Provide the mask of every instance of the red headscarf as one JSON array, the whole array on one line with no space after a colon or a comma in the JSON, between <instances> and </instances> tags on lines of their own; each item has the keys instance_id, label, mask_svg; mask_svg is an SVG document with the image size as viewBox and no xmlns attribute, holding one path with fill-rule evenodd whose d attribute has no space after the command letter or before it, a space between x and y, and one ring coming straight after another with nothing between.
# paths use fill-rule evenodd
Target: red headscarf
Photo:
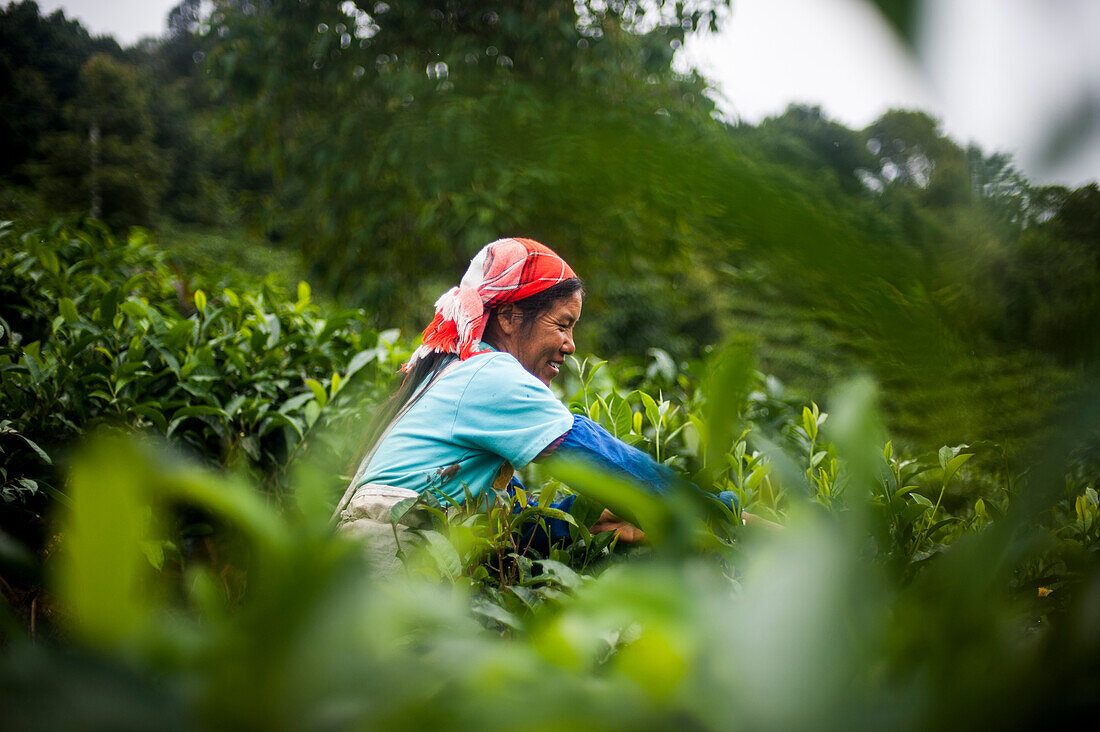
<instances>
[{"instance_id":1,"label":"red headscarf","mask_svg":"<svg viewBox=\"0 0 1100 732\"><path fill-rule=\"evenodd\" d=\"M462 361L484 351L474 351L483 335L489 310L500 304L518 301L542 291L576 275L566 262L548 247L531 239L505 238L493 242L482 248L472 260L460 284L442 295L435 304L435 317L423 332L423 345L416 350L401 370L408 372L422 358L433 352L456 353Z\"/></svg>"}]
</instances>

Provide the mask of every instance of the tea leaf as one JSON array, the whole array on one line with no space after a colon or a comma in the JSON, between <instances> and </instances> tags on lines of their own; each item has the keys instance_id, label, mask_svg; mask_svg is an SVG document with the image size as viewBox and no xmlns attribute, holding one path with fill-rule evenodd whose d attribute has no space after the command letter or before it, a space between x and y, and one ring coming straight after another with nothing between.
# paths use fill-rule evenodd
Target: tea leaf
<instances>
[{"instance_id":1,"label":"tea leaf","mask_svg":"<svg viewBox=\"0 0 1100 732\"><path fill-rule=\"evenodd\" d=\"M306 386L310 389L316 401L319 408L323 408L327 402L328 398L324 388L317 380L308 378L305 381Z\"/></svg>"},{"instance_id":2,"label":"tea leaf","mask_svg":"<svg viewBox=\"0 0 1100 732\"><path fill-rule=\"evenodd\" d=\"M66 323L72 324L79 321L79 314L76 309L74 302L71 298L61 298L59 302L59 309Z\"/></svg>"}]
</instances>

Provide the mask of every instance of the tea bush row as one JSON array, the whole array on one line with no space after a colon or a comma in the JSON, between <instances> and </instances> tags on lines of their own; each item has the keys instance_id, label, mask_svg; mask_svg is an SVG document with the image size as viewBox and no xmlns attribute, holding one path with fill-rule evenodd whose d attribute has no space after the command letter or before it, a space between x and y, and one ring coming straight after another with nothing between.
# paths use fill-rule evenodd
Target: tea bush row
<instances>
[{"instance_id":1,"label":"tea bush row","mask_svg":"<svg viewBox=\"0 0 1100 732\"><path fill-rule=\"evenodd\" d=\"M68 502L54 464L76 437L102 425L162 434L209 464L246 472L261 490L281 498L291 463L312 450L322 459L336 488L362 430L367 406L383 397L409 347L392 331L379 333L365 327L363 313L318 307L304 281L292 297L269 285L207 294L154 249L141 229L120 242L94 220L18 234L10 224L3 228L0 369L5 410L0 438L0 470L7 526L19 528L15 509L38 515L53 501ZM784 394L781 383L751 369L751 355L714 353L710 360L680 365L656 348L646 366L610 368L603 360L574 361L562 386L572 407L686 475L706 491L735 491L745 509L781 522L793 501L809 497L827 510L842 510L849 477L822 429L827 417L813 404L803 407ZM979 528L1004 511L1018 479L1002 450L988 442L944 448L935 454L903 458L888 442L876 468L873 506L883 522L875 532L877 551L903 569L930 558L965 532ZM1079 470L1050 526L1058 541L1095 546L1095 495L1089 474ZM581 535L582 568L593 560L591 538ZM536 465L527 472L536 487L547 480ZM516 537L496 532L497 552ZM467 570L472 571L484 554L466 554ZM582 500L577 509L583 520L595 509ZM360 385L353 399L346 396L353 381ZM881 430L863 438L882 440Z\"/></svg>"},{"instance_id":2,"label":"tea bush row","mask_svg":"<svg viewBox=\"0 0 1100 732\"><path fill-rule=\"evenodd\" d=\"M0 711L16 726L53 727L99 719L109 728L125 717L139 726L304 728L348 726L497 728L626 725L711 728L840 726L915 727L1067 719L1095 698L1100 512L1091 465L1052 448L1030 465L988 443L948 446L928 455L905 455L879 427L873 384L856 380L828 401L828 411L790 399L777 381L755 371L745 349L718 349L700 363L679 364L658 350L646 364L613 365L587 358L569 365L561 388L569 404L709 491L732 490L746 510L787 524L779 534L762 535L723 513L705 513L690 491L659 500L627 482L577 466L537 463L523 475L531 495L498 495L489 510L445 510L423 498L436 523L404 550L408 574L385 582L371 575L356 545L333 533L329 518L366 407L388 390L410 344L364 327L361 315L317 306L305 285L292 297L270 287L204 292L182 276L136 232L124 243L90 222L30 232L3 231L0 377L5 409L1 436L5 532L54 506L61 522L45 547L51 578L37 613L51 609L57 637L33 644L35 605L0 610ZM199 511L224 529L222 555L181 553L176 521L181 506ZM647 546L624 551L612 536L587 529L605 505L628 513L651 537ZM528 522L552 519L569 524L569 539L540 553L523 545ZM132 433L160 436L192 456L192 463L132 439ZM582 495L567 514L547 507L554 496L575 489ZM11 545L3 536L5 596L11 606ZM86 434L105 430L116 434L71 450Z\"/></svg>"},{"instance_id":3,"label":"tea bush row","mask_svg":"<svg viewBox=\"0 0 1100 732\"><path fill-rule=\"evenodd\" d=\"M349 431L363 430L358 400L345 398L350 386L384 389L404 356L393 331L379 333L365 326L362 312L317 307L305 282L291 296L270 285L239 292L229 288L214 293L172 269L171 263L151 246L144 231L135 229L126 241L119 241L94 220L75 225L57 224L48 229L17 233L10 223L0 230L0 390L4 413L0 427L0 488L9 527L15 514L26 520L43 513L51 500L68 502L55 465L76 438L101 427L161 433L211 466L237 468L253 476L261 490L278 495L284 487L287 466L301 451L329 449L317 424L347 422Z\"/></svg>"}]
</instances>

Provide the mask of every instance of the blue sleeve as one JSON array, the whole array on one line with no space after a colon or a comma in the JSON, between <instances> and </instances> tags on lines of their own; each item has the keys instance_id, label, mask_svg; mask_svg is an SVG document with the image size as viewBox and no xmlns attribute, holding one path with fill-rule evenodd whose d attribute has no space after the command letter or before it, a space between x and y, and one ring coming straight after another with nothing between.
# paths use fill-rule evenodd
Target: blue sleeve
<instances>
[{"instance_id":1,"label":"blue sleeve","mask_svg":"<svg viewBox=\"0 0 1100 732\"><path fill-rule=\"evenodd\" d=\"M583 415L573 415L573 425L560 444L556 452L559 456L578 458L594 464L604 469L632 480L660 495L667 495L676 490L688 489L702 493L706 497L720 501L736 511L738 503L736 495L726 490L717 496L701 491L666 466L656 462L649 455L619 440L600 425Z\"/></svg>"},{"instance_id":2,"label":"blue sleeve","mask_svg":"<svg viewBox=\"0 0 1100 732\"><path fill-rule=\"evenodd\" d=\"M572 426L555 452L563 457L585 460L611 472L638 482L659 494L666 494L682 481L671 469L654 461L650 456L618 439L599 424L584 416L574 414Z\"/></svg>"},{"instance_id":3,"label":"blue sleeve","mask_svg":"<svg viewBox=\"0 0 1100 732\"><path fill-rule=\"evenodd\" d=\"M525 370L513 356L502 352L479 357L486 360L468 382L459 398L450 432L451 439L457 444L499 455L517 469L522 468L570 429L573 423L572 415L543 382Z\"/></svg>"}]
</instances>

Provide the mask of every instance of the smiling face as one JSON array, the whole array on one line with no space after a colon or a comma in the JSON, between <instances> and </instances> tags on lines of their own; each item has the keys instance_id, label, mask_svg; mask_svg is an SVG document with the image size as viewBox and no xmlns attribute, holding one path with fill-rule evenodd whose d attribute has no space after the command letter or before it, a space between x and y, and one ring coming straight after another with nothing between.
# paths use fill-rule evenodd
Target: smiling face
<instances>
[{"instance_id":1,"label":"smiling face","mask_svg":"<svg viewBox=\"0 0 1100 732\"><path fill-rule=\"evenodd\" d=\"M514 355L527 370L548 385L558 374L566 356L574 353L573 327L579 319L582 307L582 297L579 291L553 303L549 310L533 317L530 321L525 321L515 309L502 307L500 315L501 328L505 335L498 348Z\"/></svg>"}]
</instances>

